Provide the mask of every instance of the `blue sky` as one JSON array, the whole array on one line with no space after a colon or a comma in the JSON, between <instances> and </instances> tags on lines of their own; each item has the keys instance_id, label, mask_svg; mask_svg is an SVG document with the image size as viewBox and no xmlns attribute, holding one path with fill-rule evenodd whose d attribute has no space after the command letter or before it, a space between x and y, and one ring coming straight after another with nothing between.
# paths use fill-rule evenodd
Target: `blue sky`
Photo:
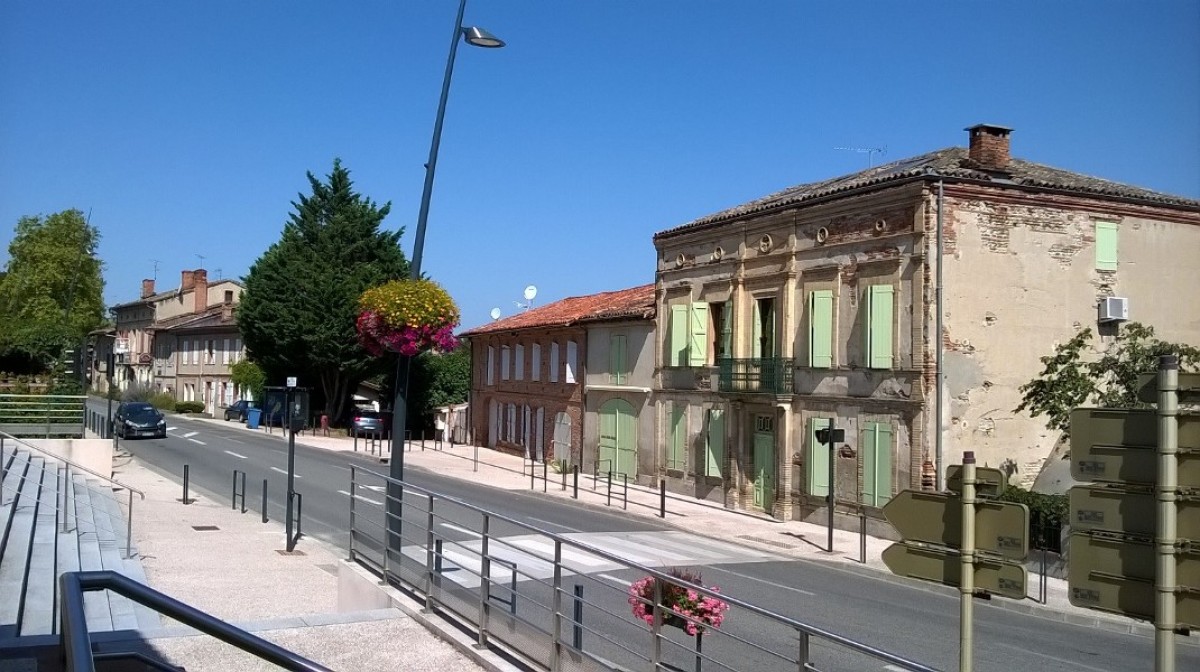
<instances>
[{"instance_id":1,"label":"blue sky","mask_svg":"<svg viewBox=\"0 0 1200 672\"><path fill-rule=\"evenodd\" d=\"M425 246L424 269L460 301L464 328L487 322L491 307L512 315L528 283L540 288L535 304L654 281L653 233L783 188L866 168L868 156L834 147L886 147L885 162L967 142L964 127L984 121L1013 127L1013 153L1024 159L1200 199L1200 4L1192 0L1009 2L818 2L681 0L469 0L464 24L484 27L509 43L503 50L459 48ZM457 2L453 0L326 2L239 1L73 2L31 0L0 5L0 264L19 216L80 208L100 230L109 304L133 299L158 260L158 288L178 286L180 270L205 266L211 277L240 277L281 232L298 192L307 192L306 171L325 174L340 156L363 195L394 206L385 226L405 229L404 248L410 254L427 153Z\"/></svg>"}]
</instances>

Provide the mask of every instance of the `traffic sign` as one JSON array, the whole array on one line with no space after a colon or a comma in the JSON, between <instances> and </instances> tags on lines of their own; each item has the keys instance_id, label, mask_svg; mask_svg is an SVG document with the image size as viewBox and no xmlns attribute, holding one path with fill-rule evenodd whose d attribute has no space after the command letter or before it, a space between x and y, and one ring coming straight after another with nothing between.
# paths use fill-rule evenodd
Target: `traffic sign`
<instances>
[{"instance_id":1,"label":"traffic sign","mask_svg":"<svg viewBox=\"0 0 1200 672\"><path fill-rule=\"evenodd\" d=\"M901 542L893 544L883 551L882 558L886 566L896 575L936 582L951 586L961 586L962 570L961 553L952 549L912 545ZM1027 572L1023 565L976 556L974 566L974 588L990 593L1014 599L1026 598Z\"/></svg>"},{"instance_id":2,"label":"traffic sign","mask_svg":"<svg viewBox=\"0 0 1200 672\"><path fill-rule=\"evenodd\" d=\"M1158 414L1153 410L1078 408L1071 412L1071 475L1076 481L1139 484L1153 486L1157 478ZM1180 487L1200 487L1200 414L1180 413L1178 417L1178 480Z\"/></svg>"},{"instance_id":3,"label":"traffic sign","mask_svg":"<svg viewBox=\"0 0 1200 672\"><path fill-rule=\"evenodd\" d=\"M899 493L882 508L885 517L905 540L941 545L956 549L962 547L962 500L960 495L949 493L922 492L906 490ZM1023 560L1028 554L1029 510L1024 504L981 499L975 505L975 551L995 554L1008 559Z\"/></svg>"},{"instance_id":4,"label":"traffic sign","mask_svg":"<svg viewBox=\"0 0 1200 672\"><path fill-rule=\"evenodd\" d=\"M1152 537L1156 534L1157 502L1152 488L1126 488L1115 486L1095 485L1072 487L1069 494L1071 530L1076 531L1107 531L1129 535ZM1177 538L1200 541L1200 499L1187 495L1182 495L1176 500L1177 522Z\"/></svg>"},{"instance_id":5,"label":"traffic sign","mask_svg":"<svg viewBox=\"0 0 1200 672\"><path fill-rule=\"evenodd\" d=\"M1155 585L1156 553L1152 541L1078 532L1073 532L1069 542L1070 563L1068 569L1069 601L1076 606L1112 612L1148 620L1155 619ZM1176 552L1176 622L1179 627L1200 629L1200 552Z\"/></svg>"},{"instance_id":6,"label":"traffic sign","mask_svg":"<svg viewBox=\"0 0 1200 672\"><path fill-rule=\"evenodd\" d=\"M1178 377L1178 398L1180 402L1188 403L1200 400L1200 373L1189 373L1179 372ZM1137 395L1139 400L1148 403L1157 403L1159 393L1156 373L1148 373L1139 375L1137 383Z\"/></svg>"},{"instance_id":7,"label":"traffic sign","mask_svg":"<svg viewBox=\"0 0 1200 672\"><path fill-rule=\"evenodd\" d=\"M1007 483L1007 479L1000 469L985 467L976 467L976 495L990 497L999 496ZM946 489L952 492L961 493L962 489L962 465L951 465L947 468L946 477Z\"/></svg>"}]
</instances>

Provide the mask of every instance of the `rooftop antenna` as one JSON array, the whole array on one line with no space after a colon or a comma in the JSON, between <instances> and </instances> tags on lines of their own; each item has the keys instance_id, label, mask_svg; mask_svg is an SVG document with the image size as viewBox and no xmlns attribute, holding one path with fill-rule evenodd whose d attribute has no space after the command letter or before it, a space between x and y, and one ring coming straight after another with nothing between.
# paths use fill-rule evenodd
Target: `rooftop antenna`
<instances>
[{"instance_id":1,"label":"rooftop antenna","mask_svg":"<svg viewBox=\"0 0 1200 672\"><path fill-rule=\"evenodd\" d=\"M156 281L157 279L157 273L160 264L160 260L155 259L151 259L153 266L153 280Z\"/></svg>"},{"instance_id":2,"label":"rooftop antenna","mask_svg":"<svg viewBox=\"0 0 1200 672\"><path fill-rule=\"evenodd\" d=\"M524 290L523 295L525 299L525 303L518 302L514 302L517 307L527 311L530 307L531 309L533 299L535 298L538 290L535 285L528 285Z\"/></svg>"},{"instance_id":3,"label":"rooftop antenna","mask_svg":"<svg viewBox=\"0 0 1200 672\"><path fill-rule=\"evenodd\" d=\"M839 147L835 147L834 150L839 151L849 151L859 153L864 153L868 155L868 167L873 169L873 158L875 154L885 155L887 150L886 145L882 147L855 147L851 146Z\"/></svg>"},{"instance_id":4,"label":"rooftop antenna","mask_svg":"<svg viewBox=\"0 0 1200 672\"><path fill-rule=\"evenodd\" d=\"M200 268L203 269L204 267L204 261L206 258L205 256L200 254L196 254L200 261Z\"/></svg>"},{"instance_id":5,"label":"rooftop antenna","mask_svg":"<svg viewBox=\"0 0 1200 672\"><path fill-rule=\"evenodd\" d=\"M216 268L215 271L216 275L216 279L219 281L223 278L222 273L222 269L220 268Z\"/></svg>"}]
</instances>

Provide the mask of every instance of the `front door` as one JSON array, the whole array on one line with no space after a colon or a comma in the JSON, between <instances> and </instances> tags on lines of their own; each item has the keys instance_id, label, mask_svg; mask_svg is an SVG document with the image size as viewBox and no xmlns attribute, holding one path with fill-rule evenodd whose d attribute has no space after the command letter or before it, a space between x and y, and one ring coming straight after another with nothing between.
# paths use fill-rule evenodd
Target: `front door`
<instances>
[{"instance_id":1,"label":"front door","mask_svg":"<svg viewBox=\"0 0 1200 672\"><path fill-rule=\"evenodd\" d=\"M773 417L768 415L757 415L755 419L755 431L753 435L754 465L755 478L754 483L754 506L769 512L773 504L775 496L775 439L773 429Z\"/></svg>"},{"instance_id":2,"label":"front door","mask_svg":"<svg viewBox=\"0 0 1200 672\"><path fill-rule=\"evenodd\" d=\"M637 474L637 452L636 419L632 405L623 399L612 399L603 404L600 410L600 429L599 460L610 467L614 473L621 473L633 477Z\"/></svg>"},{"instance_id":3,"label":"front door","mask_svg":"<svg viewBox=\"0 0 1200 672\"><path fill-rule=\"evenodd\" d=\"M554 436L553 440L554 450L554 459L561 461L566 460L571 461L571 423L570 416L563 412L556 414Z\"/></svg>"}]
</instances>

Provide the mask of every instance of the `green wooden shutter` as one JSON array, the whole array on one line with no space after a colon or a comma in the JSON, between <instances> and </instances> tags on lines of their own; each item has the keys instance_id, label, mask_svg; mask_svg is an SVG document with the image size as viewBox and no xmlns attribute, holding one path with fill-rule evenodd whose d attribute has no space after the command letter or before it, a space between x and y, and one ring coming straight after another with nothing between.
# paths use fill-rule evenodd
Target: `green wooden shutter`
<instances>
[{"instance_id":1,"label":"green wooden shutter","mask_svg":"<svg viewBox=\"0 0 1200 672\"><path fill-rule=\"evenodd\" d=\"M758 300L752 300L753 309L752 320L752 358L757 359L761 359L763 355L762 346L762 318Z\"/></svg>"},{"instance_id":2,"label":"green wooden shutter","mask_svg":"<svg viewBox=\"0 0 1200 672\"><path fill-rule=\"evenodd\" d=\"M686 407L680 403L672 403L672 428L671 447L667 463L667 469L683 470L685 463L684 459L686 438L685 413Z\"/></svg>"},{"instance_id":3,"label":"green wooden shutter","mask_svg":"<svg viewBox=\"0 0 1200 672\"><path fill-rule=\"evenodd\" d=\"M863 457L863 481L862 503L871 506L880 507L891 498L892 429L890 423L865 423L861 453Z\"/></svg>"},{"instance_id":4,"label":"green wooden shutter","mask_svg":"<svg viewBox=\"0 0 1200 672\"><path fill-rule=\"evenodd\" d=\"M626 383L627 362L626 364L627 340L626 335L612 335L610 338L610 363L609 368L610 380L613 384L620 385Z\"/></svg>"},{"instance_id":5,"label":"green wooden shutter","mask_svg":"<svg viewBox=\"0 0 1200 672\"><path fill-rule=\"evenodd\" d=\"M725 427L723 411L716 409L708 410L708 426L705 476L721 477L724 458Z\"/></svg>"},{"instance_id":6,"label":"green wooden shutter","mask_svg":"<svg viewBox=\"0 0 1200 672\"><path fill-rule=\"evenodd\" d=\"M1095 222L1095 266L1097 270L1116 271L1118 262L1118 229L1116 223L1106 222Z\"/></svg>"},{"instance_id":7,"label":"green wooden shutter","mask_svg":"<svg viewBox=\"0 0 1200 672\"><path fill-rule=\"evenodd\" d=\"M828 471L829 467L829 447L819 442L816 436L817 429L829 427L833 421L828 418L809 418L809 458L807 462L808 495L816 497L828 497L829 487Z\"/></svg>"},{"instance_id":8,"label":"green wooden shutter","mask_svg":"<svg viewBox=\"0 0 1200 672\"><path fill-rule=\"evenodd\" d=\"M889 285L872 285L869 289L868 299L867 360L868 368L887 369L892 368L893 356L893 287Z\"/></svg>"},{"instance_id":9,"label":"green wooden shutter","mask_svg":"<svg viewBox=\"0 0 1200 672\"><path fill-rule=\"evenodd\" d=\"M706 366L707 360L708 304L697 302L690 305L690 321L688 359L689 366Z\"/></svg>"},{"instance_id":10,"label":"green wooden shutter","mask_svg":"<svg viewBox=\"0 0 1200 672\"><path fill-rule=\"evenodd\" d=\"M809 366L815 368L832 368L833 314L833 298L831 290L817 290L810 293L809 320L810 329L809 338Z\"/></svg>"},{"instance_id":11,"label":"green wooden shutter","mask_svg":"<svg viewBox=\"0 0 1200 672\"><path fill-rule=\"evenodd\" d=\"M721 339L721 352L723 357L728 358L733 358L732 343L732 327L734 319L733 306L733 301L725 301L722 310L722 325L720 337Z\"/></svg>"},{"instance_id":12,"label":"green wooden shutter","mask_svg":"<svg viewBox=\"0 0 1200 672\"><path fill-rule=\"evenodd\" d=\"M688 322L688 305L683 305L671 305L670 343L667 361L668 366L687 366L687 347L689 335Z\"/></svg>"}]
</instances>

